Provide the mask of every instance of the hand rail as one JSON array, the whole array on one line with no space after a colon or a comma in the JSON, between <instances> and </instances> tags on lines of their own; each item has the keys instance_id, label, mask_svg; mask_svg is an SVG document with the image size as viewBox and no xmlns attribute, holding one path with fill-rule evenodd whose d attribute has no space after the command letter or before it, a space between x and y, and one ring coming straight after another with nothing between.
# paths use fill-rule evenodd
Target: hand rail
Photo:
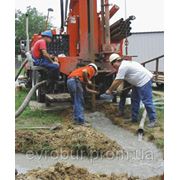
<instances>
[{"instance_id":1,"label":"hand rail","mask_svg":"<svg viewBox=\"0 0 180 180\"><path fill-rule=\"evenodd\" d=\"M164 57L164 55L160 55L162 56L159 56L155 58L148 60L142 63L141 63L144 67L145 65L146 64L156 60Z\"/></svg>"},{"instance_id":2,"label":"hand rail","mask_svg":"<svg viewBox=\"0 0 180 180\"><path fill-rule=\"evenodd\" d=\"M159 80L158 79L159 73L159 60L164 57L164 55L160 55L162 56L159 56L155 58L148 60L142 63L141 64L145 67L146 64L151 62L156 61L156 65L155 76L155 81Z\"/></svg>"}]
</instances>

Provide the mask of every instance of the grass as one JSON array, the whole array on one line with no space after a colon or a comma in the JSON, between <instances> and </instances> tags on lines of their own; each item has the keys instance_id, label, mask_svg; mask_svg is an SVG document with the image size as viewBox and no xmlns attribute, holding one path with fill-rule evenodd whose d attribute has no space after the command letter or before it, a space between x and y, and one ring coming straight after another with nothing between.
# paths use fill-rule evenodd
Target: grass
<instances>
[{"instance_id":1,"label":"grass","mask_svg":"<svg viewBox=\"0 0 180 180\"><path fill-rule=\"evenodd\" d=\"M161 149L162 151L164 148L164 109L156 109L157 117L157 125L156 125L157 127L151 129L149 128L145 128L145 133L146 133L148 137L148 141L149 140L155 143L157 147Z\"/></svg>"},{"instance_id":2,"label":"grass","mask_svg":"<svg viewBox=\"0 0 180 180\"><path fill-rule=\"evenodd\" d=\"M157 123L160 128L159 130L160 132L158 133L163 133L164 134L164 109L162 110L157 110L156 113L157 111L157 116L158 122ZM164 149L164 136L163 134L163 137L157 137L154 141L154 142L157 146L158 148L163 149Z\"/></svg>"},{"instance_id":3,"label":"grass","mask_svg":"<svg viewBox=\"0 0 180 180\"><path fill-rule=\"evenodd\" d=\"M156 125L157 127L150 129L152 128L147 128L145 125L145 135L147 135L147 139L155 143L157 147L161 149L162 151L164 148L164 109L156 109L157 117L157 125ZM140 112L141 116L142 114L144 109L141 109ZM148 122L148 118L146 118L146 125Z\"/></svg>"},{"instance_id":4,"label":"grass","mask_svg":"<svg viewBox=\"0 0 180 180\"><path fill-rule=\"evenodd\" d=\"M158 148L163 150L164 148L164 139L159 139L161 138L157 139L156 138L155 143Z\"/></svg>"},{"instance_id":5,"label":"grass","mask_svg":"<svg viewBox=\"0 0 180 180\"><path fill-rule=\"evenodd\" d=\"M22 125L30 127L35 126L52 125L50 124L58 123L62 122L63 119L58 112L47 112L40 110L31 110L29 106L24 110L24 111L16 120L16 126L22 126ZM15 105L16 111L18 108L21 104L26 96L28 92L28 90L21 90L16 92L16 98Z\"/></svg>"}]
</instances>

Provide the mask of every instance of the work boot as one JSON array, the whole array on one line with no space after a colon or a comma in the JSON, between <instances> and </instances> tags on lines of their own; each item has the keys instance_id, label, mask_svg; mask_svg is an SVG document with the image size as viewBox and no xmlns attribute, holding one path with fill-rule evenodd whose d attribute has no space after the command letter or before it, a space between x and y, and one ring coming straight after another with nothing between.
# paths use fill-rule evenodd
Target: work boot
<instances>
[{"instance_id":1,"label":"work boot","mask_svg":"<svg viewBox=\"0 0 180 180\"><path fill-rule=\"evenodd\" d=\"M90 127L91 125L91 124L86 122L82 123L78 122L74 122L74 125L80 125L86 127Z\"/></svg>"},{"instance_id":2,"label":"work boot","mask_svg":"<svg viewBox=\"0 0 180 180\"><path fill-rule=\"evenodd\" d=\"M15 171L15 175L18 175L18 172L16 168Z\"/></svg>"},{"instance_id":3,"label":"work boot","mask_svg":"<svg viewBox=\"0 0 180 180\"><path fill-rule=\"evenodd\" d=\"M153 122L149 122L147 126L149 128L154 128L156 124L156 121L151 121Z\"/></svg>"},{"instance_id":4,"label":"work boot","mask_svg":"<svg viewBox=\"0 0 180 180\"><path fill-rule=\"evenodd\" d=\"M91 124L86 122L82 123L79 124L82 126L87 127L91 127Z\"/></svg>"},{"instance_id":5,"label":"work boot","mask_svg":"<svg viewBox=\"0 0 180 180\"><path fill-rule=\"evenodd\" d=\"M87 120L83 121L86 123L91 123Z\"/></svg>"},{"instance_id":6,"label":"work boot","mask_svg":"<svg viewBox=\"0 0 180 180\"><path fill-rule=\"evenodd\" d=\"M132 119L131 122L133 123L137 123L139 121L136 119Z\"/></svg>"},{"instance_id":7,"label":"work boot","mask_svg":"<svg viewBox=\"0 0 180 180\"><path fill-rule=\"evenodd\" d=\"M124 118L124 123L137 123L138 121L139 120L135 120L130 118L126 118L125 120Z\"/></svg>"}]
</instances>

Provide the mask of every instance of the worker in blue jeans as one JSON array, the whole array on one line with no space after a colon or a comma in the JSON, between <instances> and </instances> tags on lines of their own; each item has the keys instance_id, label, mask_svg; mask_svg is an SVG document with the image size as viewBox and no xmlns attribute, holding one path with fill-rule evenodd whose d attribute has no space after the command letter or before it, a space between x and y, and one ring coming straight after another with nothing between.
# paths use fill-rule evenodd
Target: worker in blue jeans
<instances>
[{"instance_id":1,"label":"worker in blue jeans","mask_svg":"<svg viewBox=\"0 0 180 180\"><path fill-rule=\"evenodd\" d=\"M154 105L152 99L152 80L149 80L144 86L140 87L135 87L135 85L132 89L131 99L132 105L132 121L137 122L139 113L140 106L140 102L142 99L142 101L145 106L147 113L149 117L150 122L153 122L156 120L156 114ZM153 124L155 123L151 123Z\"/></svg>"},{"instance_id":2,"label":"worker in blue jeans","mask_svg":"<svg viewBox=\"0 0 180 180\"><path fill-rule=\"evenodd\" d=\"M82 123L83 125L84 121L84 96L83 98L84 94L83 88L81 84L81 83L78 78L69 78L67 82L68 90L71 96L73 105L74 121L80 124Z\"/></svg>"},{"instance_id":3,"label":"worker in blue jeans","mask_svg":"<svg viewBox=\"0 0 180 180\"><path fill-rule=\"evenodd\" d=\"M97 75L98 70L97 66L93 63L90 63L89 65L76 69L70 73L68 77L67 84L68 90L71 96L73 107L73 113L74 123L77 125L89 126L89 125L86 121L85 123L84 110L84 94L83 85L92 85L91 79L96 75Z\"/></svg>"},{"instance_id":4,"label":"worker in blue jeans","mask_svg":"<svg viewBox=\"0 0 180 180\"><path fill-rule=\"evenodd\" d=\"M125 80L133 86L132 91L132 95L131 99L132 103L132 122L137 122L138 120L138 116L140 105L140 101L142 101L146 109L149 119L148 127L151 128L155 127L155 125L157 121L156 113L152 98L152 82L153 74L137 62L133 61L127 61L122 58L119 54L113 53L109 58L111 65L117 70L117 74L115 79L110 87L106 92L107 94L111 94L113 90L117 89L118 86Z\"/></svg>"},{"instance_id":5,"label":"worker in blue jeans","mask_svg":"<svg viewBox=\"0 0 180 180\"><path fill-rule=\"evenodd\" d=\"M32 56L32 57L34 60L34 65L39 66L41 66L47 68L49 73L49 79L54 80L58 80L59 78L59 67L58 58L53 55L50 55L47 51L47 43L50 43L52 40L52 36L53 38L52 32L49 30L48 30L41 33L42 38L41 39L36 41L31 50Z\"/></svg>"}]
</instances>

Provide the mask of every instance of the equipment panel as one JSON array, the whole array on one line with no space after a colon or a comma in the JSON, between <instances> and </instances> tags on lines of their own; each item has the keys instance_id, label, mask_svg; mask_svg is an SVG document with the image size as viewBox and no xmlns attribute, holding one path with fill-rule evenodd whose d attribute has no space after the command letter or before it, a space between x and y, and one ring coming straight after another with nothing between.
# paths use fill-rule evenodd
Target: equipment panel
<instances>
[{"instance_id":1,"label":"equipment panel","mask_svg":"<svg viewBox=\"0 0 180 180\"><path fill-rule=\"evenodd\" d=\"M57 56L61 54L65 54L67 57L69 54L69 36L67 35L53 35L52 42L47 45L47 50L49 54L52 54Z\"/></svg>"}]
</instances>

